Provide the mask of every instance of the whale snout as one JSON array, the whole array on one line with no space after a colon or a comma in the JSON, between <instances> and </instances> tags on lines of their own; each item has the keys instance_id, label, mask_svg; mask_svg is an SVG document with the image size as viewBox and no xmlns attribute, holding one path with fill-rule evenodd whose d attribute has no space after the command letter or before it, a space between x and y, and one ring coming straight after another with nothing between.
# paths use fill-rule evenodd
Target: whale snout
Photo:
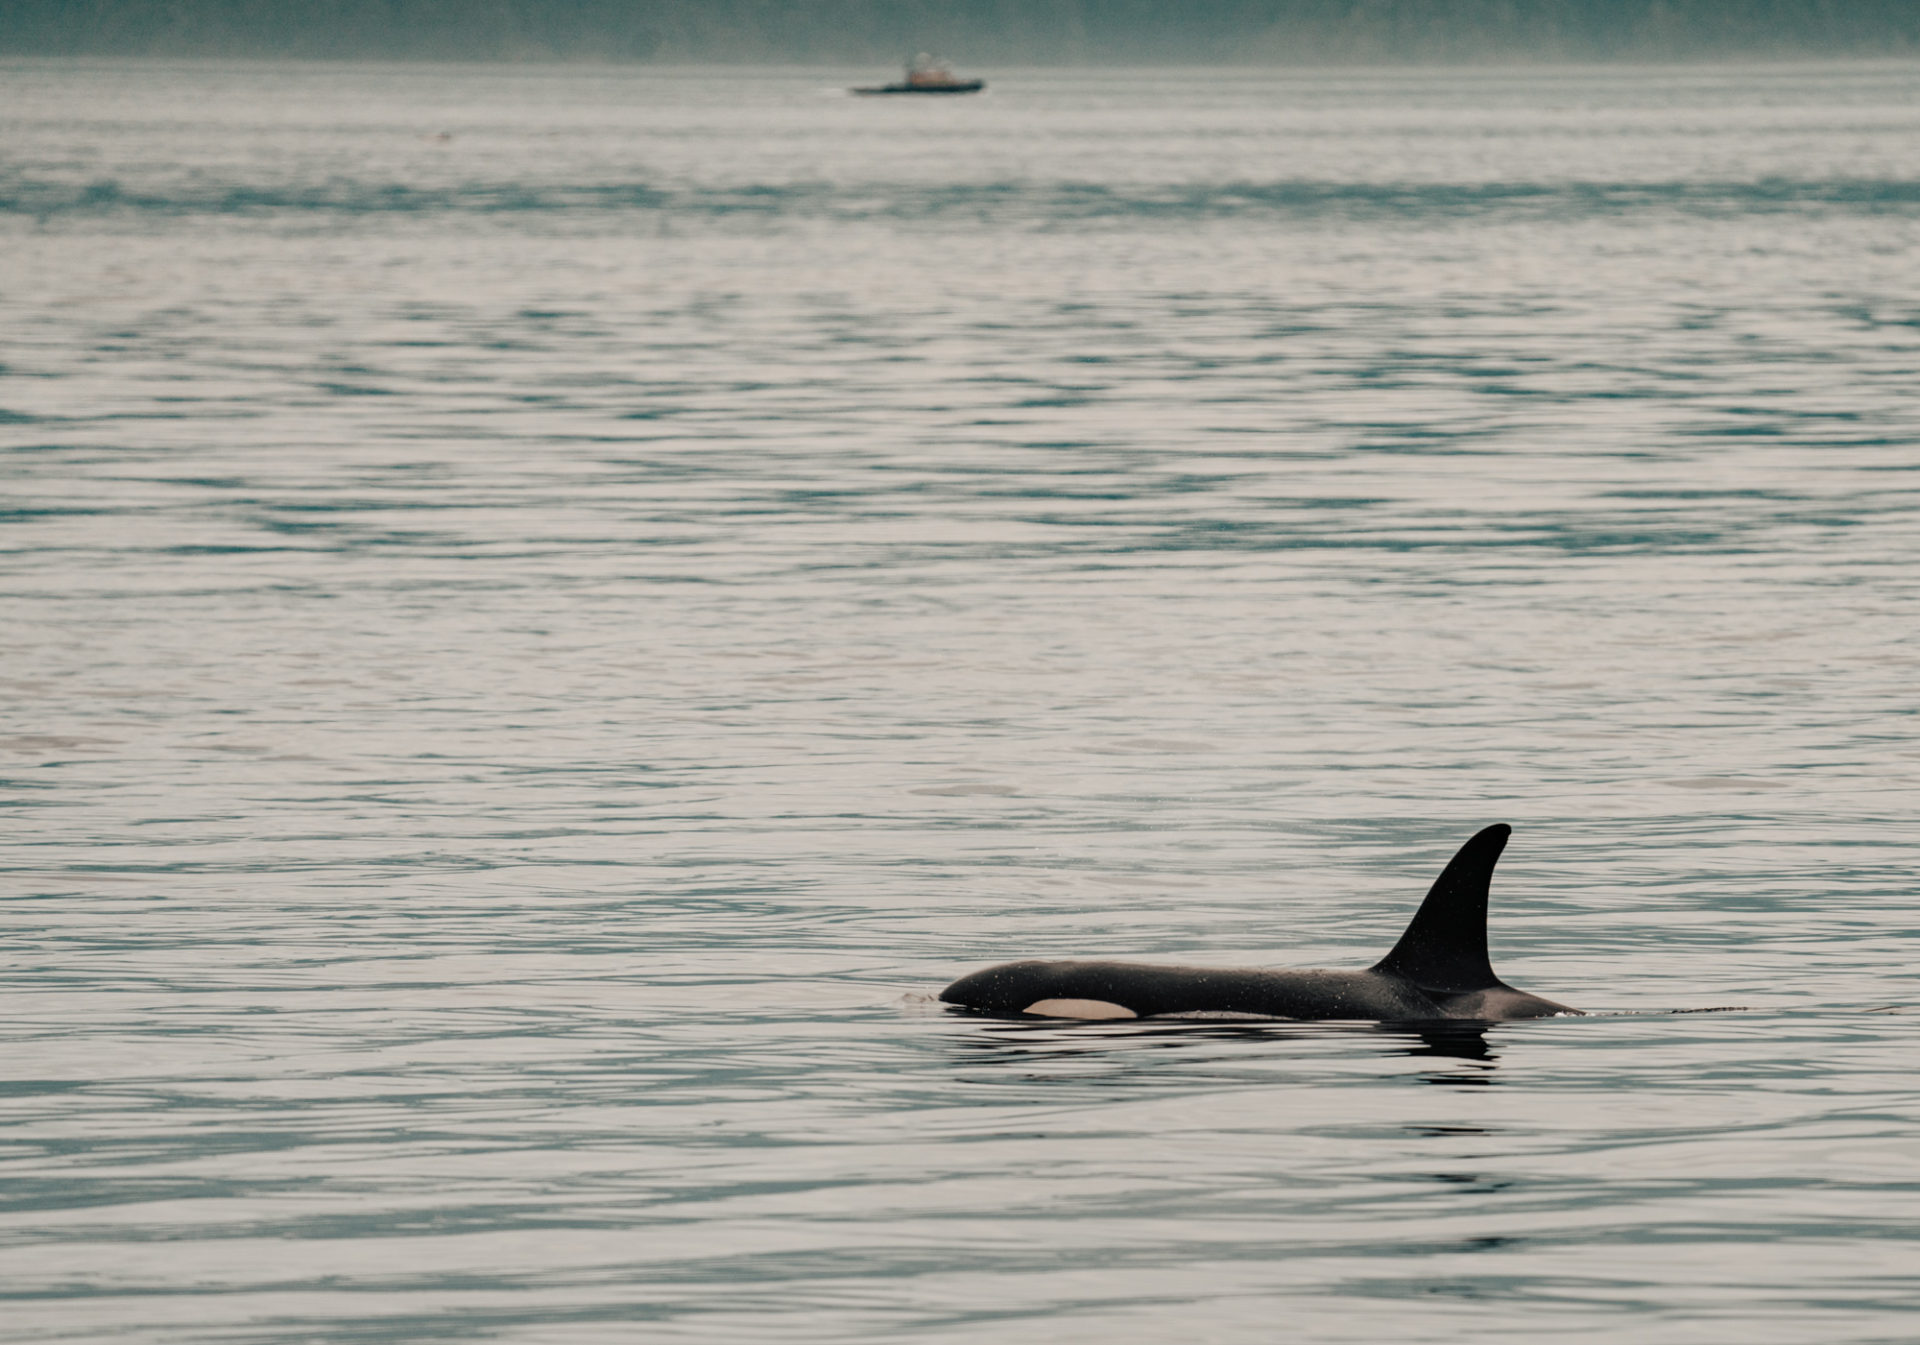
<instances>
[{"instance_id":1,"label":"whale snout","mask_svg":"<svg viewBox=\"0 0 1920 1345\"><path fill-rule=\"evenodd\" d=\"M955 981L940 992L939 999L950 1004L989 1013L1018 1013L1026 1011L1028 1005L1050 997L1045 992L1047 973L1053 964L1042 961L1025 961L998 965L970 974Z\"/></svg>"}]
</instances>

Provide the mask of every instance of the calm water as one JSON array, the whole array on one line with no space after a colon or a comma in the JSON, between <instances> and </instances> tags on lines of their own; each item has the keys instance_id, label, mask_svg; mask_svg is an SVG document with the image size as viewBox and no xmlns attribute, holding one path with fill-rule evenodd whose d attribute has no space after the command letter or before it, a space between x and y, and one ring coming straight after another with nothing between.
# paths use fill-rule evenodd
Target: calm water
<instances>
[{"instance_id":1,"label":"calm water","mask_svg":"<svg viewBox=\"0 0 1920 1345\"><path fill-rule=\"evenodd\" d=\"M1920 67L1302 75L994 72L986 97L906 104L839 93L883 73L16 64L0 67L0 799L0 1307L4 1341L668 1341L1896 1341L1920 1335L1920 194ZM1608 1015L1430 1036L1364 1026L998 1025L949 1015L928 998L957 974L1017 954L1139 955L1262 965L1365 965L1388 948L1454 844L1496 819L1517 827L1494 891L1494 961L1516 984Z\"/></svg>"}]
</instances>

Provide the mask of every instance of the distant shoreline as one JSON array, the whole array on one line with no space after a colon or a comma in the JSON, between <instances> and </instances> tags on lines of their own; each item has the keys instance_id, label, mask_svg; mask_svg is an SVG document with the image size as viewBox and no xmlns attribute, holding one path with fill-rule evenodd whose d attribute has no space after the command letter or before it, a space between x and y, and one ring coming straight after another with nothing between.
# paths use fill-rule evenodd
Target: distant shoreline
<instances>
[{"instance_id":1,"label":"distant shoreline","mask_svg":"<svg viewBox=\"0 0 1920 1345\"><path fill-rule=\"evenodd\" d=\"M1125 0L799 0L773 8L748 0L641 0L620 4L585 4L570 0L318 0L295 9L264 0L11 0L0 11L0 57L128 57L356 61L845 66L893 66L917 49L943 54L968 68L1218 66L1358 68L1538 64L1771 62L1920 56L1920 6L1906 0L1583 0L1226 0L1203 7L1149 7Z\"/></svg>"}]
</instances>

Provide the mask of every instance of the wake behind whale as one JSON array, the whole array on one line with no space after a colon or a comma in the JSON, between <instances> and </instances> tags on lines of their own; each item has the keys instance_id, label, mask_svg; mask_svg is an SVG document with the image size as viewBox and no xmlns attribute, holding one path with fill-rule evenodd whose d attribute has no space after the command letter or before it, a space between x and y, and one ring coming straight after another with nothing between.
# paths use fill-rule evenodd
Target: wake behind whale
<instances>
[{"instance_id":1,"label":"wake behind whale","mask_svg":"<svg viewBox=\"0 0 1920 1345\"><path fill-rule=\"evenodd\" d=\"M939 999L962 1008L989 1014L1081 1019L1240 1016L1309 1020L1508 1020L1581 1013L1577 1010L1508 986L1493 973L1487 951L1486 924L1492 871L1511 833L1510 826L1496 823L1468 839L1437 878L1402 937L1386 957L1366 970L1279 970L1184 967L1110 961L1025 961L1003 964L961 978L942 990Z\"/></svg>"}]
</instances>

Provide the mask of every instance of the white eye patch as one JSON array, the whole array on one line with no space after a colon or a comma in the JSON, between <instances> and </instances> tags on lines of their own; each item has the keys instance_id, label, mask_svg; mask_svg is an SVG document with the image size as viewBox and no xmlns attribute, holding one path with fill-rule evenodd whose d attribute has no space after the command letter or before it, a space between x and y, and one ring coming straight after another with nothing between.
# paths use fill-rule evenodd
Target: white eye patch
<instances>
[{"instance_id":1,"label":"white eye patch","mask_svg":"<svg viewBox=\"0 0 1920 1345\"><path fill-rule=\"evenodd\" d=\"M1038 1000L1023 1010L1025 1014L1037 1016L1089 1020L1131 1019L1139 1016L1134 1011L1115 1003L1101 1000L1062 998Z\"/></svg>"}]
</instances>

